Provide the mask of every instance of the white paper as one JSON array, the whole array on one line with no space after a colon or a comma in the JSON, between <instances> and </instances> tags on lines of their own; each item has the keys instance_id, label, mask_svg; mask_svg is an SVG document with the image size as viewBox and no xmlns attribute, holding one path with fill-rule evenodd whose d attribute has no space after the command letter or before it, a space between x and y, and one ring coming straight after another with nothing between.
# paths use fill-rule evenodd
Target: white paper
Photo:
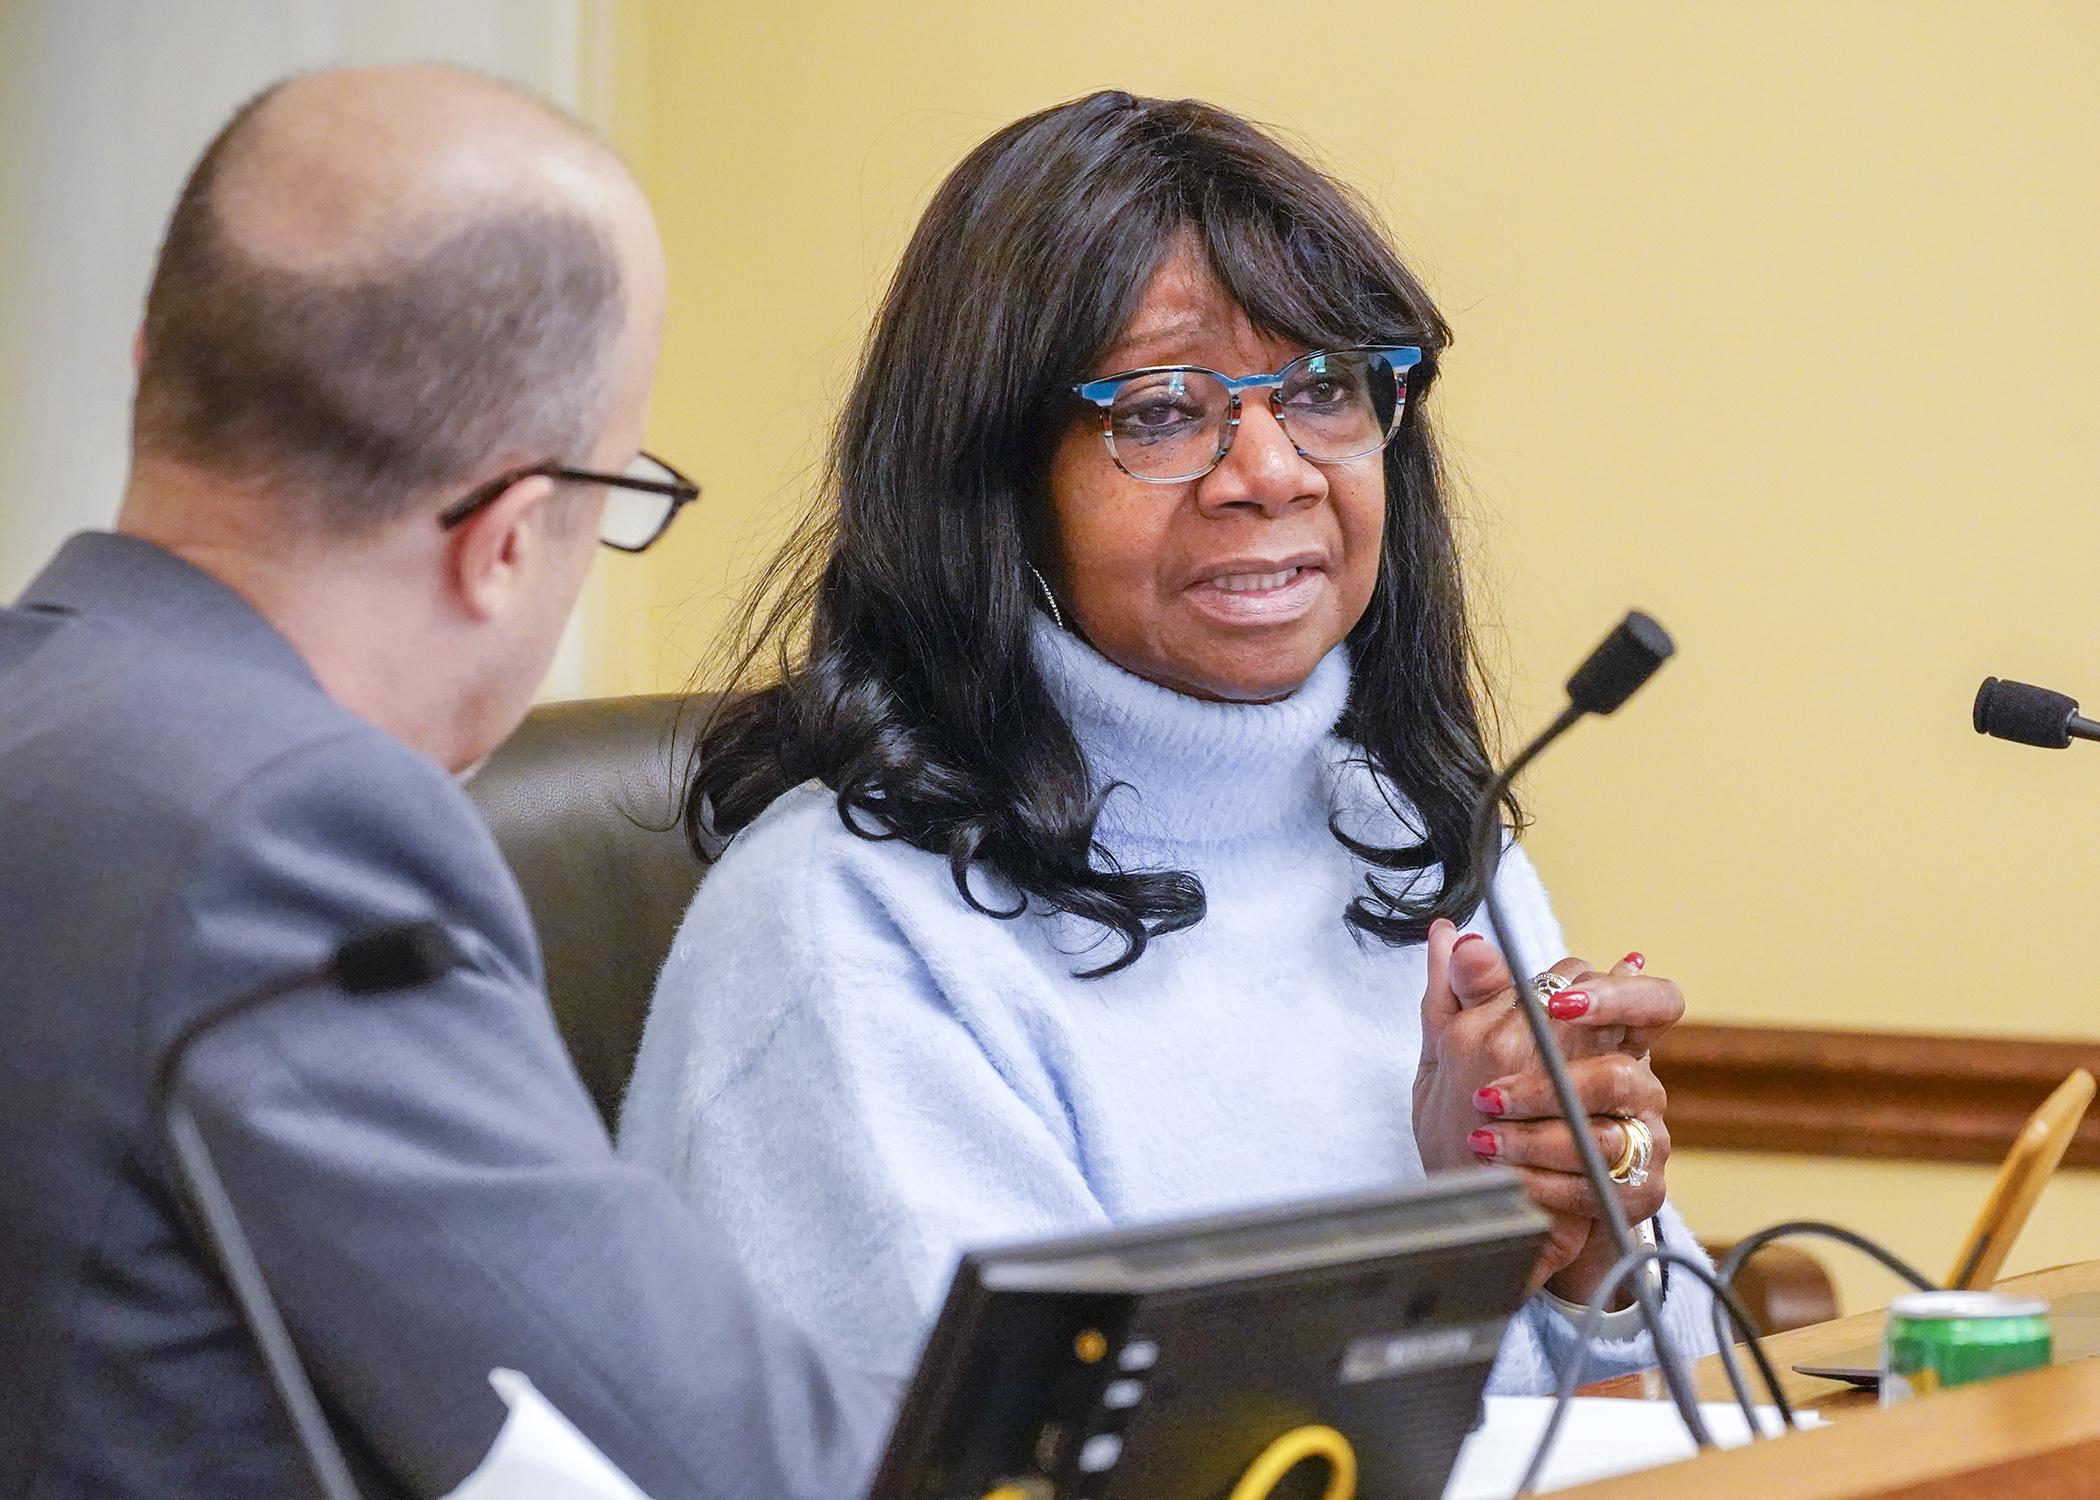
<instances>
[{"instance_id":1,"label":"white paper","mask_svg":"<svg viewBox=\"0 0 2100 1500\"><path fill-rule=\"evenodd\" d=\"M505 1423L484 1460L445 1500L647 1500L646 1496L517 1371L499 1368L491 1370L488 1379L510 1410Z\"/></svg>"},{"instance_id":2,"label":"white paper","mask_svg":"<svg viewBox=\"0 0 2100 1500\"><path fill-rule=\"evenodd\" d=\"M1539 1491L1559 1489L1692 1457L1697 1450L1673 1403L1666 1401L1578 1397L1572 1400L1538 1486ZM1444 1493L1444 1500L1511 1500L1542 1434L1554 1403L1551 1397L1488 1397L1484 1425L1468 1437ZM1710 1434L1720 1447L1739 1447L1751 1439L1742 1411L1732 1403L1701 1403L1701 1413ZM1757 1407L1761 1429L1776 1436L1784 1431L1776 1407ZM1826 1425L1815 1413L1796 1410L1797 1423L1804 1428Z\"/></svg>"}]
</instances>

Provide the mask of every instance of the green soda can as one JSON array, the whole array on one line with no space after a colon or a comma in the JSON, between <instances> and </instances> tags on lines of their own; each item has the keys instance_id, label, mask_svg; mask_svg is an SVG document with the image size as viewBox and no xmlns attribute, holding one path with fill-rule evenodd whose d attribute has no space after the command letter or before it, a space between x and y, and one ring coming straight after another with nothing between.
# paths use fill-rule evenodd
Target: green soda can
<instances>
[{"instance_id":1,"label":"green soda can","mask_svg":"<svg viewBox=\"0 0 2100 1500\"><path fill-rule=\"evenodd\" d=\"M1944 1388L1956 1387L2048 1365L2052 1358L2052 1336L2044 1300L1978 1291L1943 1291L1903 1295L1891 1301L1883 1343L1879 1400L1884 1408Z\"/></svg>"}]
</instances>

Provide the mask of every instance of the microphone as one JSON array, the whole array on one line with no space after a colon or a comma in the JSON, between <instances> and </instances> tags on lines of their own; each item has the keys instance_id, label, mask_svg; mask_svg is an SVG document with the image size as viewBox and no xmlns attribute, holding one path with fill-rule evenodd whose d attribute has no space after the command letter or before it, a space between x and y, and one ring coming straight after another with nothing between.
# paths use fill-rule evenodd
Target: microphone
<instances>
[{"instance_id":1,"label":"microphone","mask_svg":"<svg viewBox=\"0 0 2100 1500\"><path fill-rule=\"evenodd\" d=\"M1573 704L1585 713L1610 715L1647 681L1674 652L1674 641L1656 621L1641 611L1630 611L1566 682L1566 693Z\"/></svg>"},{"instance_id":2,"label":"microphone","mask_svg":"<svg viewBox=\"0 0 2100 1500\"><path fill-rule=\"evenodd\" d=\"M180 1071L195 1043L224 1023L291 994L311 988L333 988L358 997L419 988L466 962L465 956L442 926L432 921L387 926L344 942L324 963L280 977L203 1011L182 1027L162 1055L154 1077L153 1100L187 1203L206 1228L208 1241L230 1285L324 1500L359 1500L359 1493L283 1322L282 1317L193 1116L177 1093Z\"/></svg>"},{"instance_id":3,"label":"microphone","mask_svg":"<svg viewBox=\"0 0 2100 1500\"><path fill-rule=\"evenodd\" d=\"M2100 724L2079 715L2077 700L2041 687L1989 677L1981 683L1973 705L1972 720L1976 732L2017 743L2046 748L2068 748L2072 737L2100 742Z\"/></svg>"},{"instance_id":4,"label":"microphone","mask_svg":"<svg viewBox=\"0 0 2100 1500\"><path fill-rule=\"evenodd\" d=\"M1485 906L1501 952L1512 973L1519 1004L1553 1088L1562 1117L1571 1130L1582 1168L1621 1257L1633 1256L1639 1247L1569 1074L1548 1013L1529 977L1539 970L1525 961L1502 914L1494 877L1504 848L1499 806L1514 779L1550 745L1585 716L1614 713L1674 652L1674 643L1660 625L1644 613L1631 610L1567 681L1568 706L1503 768L1473 804L1473 833L1476 850L1489 874ZM1713 1446L1686 1370L1670 1346L1662 1321L1659 1293L1650 1276L1635 1276L1632 1288L1651 1334L1661 1374L1682 1420L1700 1448Z\"/></svg>"}]
</instances>

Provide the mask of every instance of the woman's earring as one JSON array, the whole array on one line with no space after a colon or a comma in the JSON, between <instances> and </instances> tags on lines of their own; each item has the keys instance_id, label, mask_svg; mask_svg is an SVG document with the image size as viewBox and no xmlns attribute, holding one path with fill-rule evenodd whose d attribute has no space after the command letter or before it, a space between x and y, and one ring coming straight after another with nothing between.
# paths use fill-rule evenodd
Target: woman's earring
<instances>
[{"instance_id":1,"label":"woman's earring","mask_svg":"<svg viewBox=\"0 0 2100 1500\"><path fill-rule=\"evenodd\" d=\"M1042 593L1044 600L1056 626L1060 629L1064 629L1060 611L1053 593L1041 574L1031 565L1026 565Z\"/></svg>"}]
</instances>

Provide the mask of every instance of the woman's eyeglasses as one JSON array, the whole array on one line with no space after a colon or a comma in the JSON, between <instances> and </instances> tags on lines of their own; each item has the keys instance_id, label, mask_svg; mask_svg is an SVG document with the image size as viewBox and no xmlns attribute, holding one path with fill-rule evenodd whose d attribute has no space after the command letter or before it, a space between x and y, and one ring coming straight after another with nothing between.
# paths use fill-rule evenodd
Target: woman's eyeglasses
<instances>
[{"instance_id":1,"label":"woman's eyeglasses","mask_svg":"<svg viewBox=\"0 0 2100 1500\"><path fill-rule=\"evenodd\" d=\"M543 476L564 482L603 485L608 491L600 526L600 543L631 554L643 551L665 532L681 508L700 498L700 487L666 462L642 452L618 474L571 468L552 460L510 471L487 482L442 512L438 518L441 528L450 529L492 502L513 485L528 477Z\"/></svg>"},{"instance_id":2,"label":"woman's eyeglasses","mask_svg":"<svg viewBox=\"0 0 2100 1500\"><path fill-rule=\"evenodd\" d=\"M1315 463L1341 463L1378 453L1398 430L1405 405L1407 373L1424 358L1419 347L1361 347L1310 353L1274 373L1234 378L1200 366L1164 366L1129 371L1071 387L1076 396L1101 408L1103 437L1119 470L1149 484L1184 482L1202 477L1225 458L1237 433L1243 392L1267 388L1272 413L1300 455Z\"/></svg>"}]
</instances>

